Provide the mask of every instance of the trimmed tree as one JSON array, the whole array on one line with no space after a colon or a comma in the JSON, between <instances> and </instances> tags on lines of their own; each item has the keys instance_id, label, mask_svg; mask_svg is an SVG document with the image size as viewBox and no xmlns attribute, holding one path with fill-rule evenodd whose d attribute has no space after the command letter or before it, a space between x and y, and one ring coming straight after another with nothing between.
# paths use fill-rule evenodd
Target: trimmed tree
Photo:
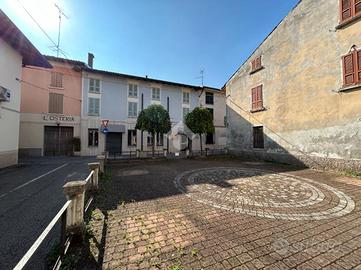
<instances>
[{"instance_id":1,"label":"trimmed tree","mask_svg":"<svg viewBox=\"0 0 361 270\"><path fill-rule=\"evenodd\" d=\"M214 127L212 114L205 108L197 107L194 110L186 115L185 122L188 128L194 133L199 135L200 136L200 140L201 154L203 150L202 145L202 134L210 133L214 133L215 129Z\"/></svg>"},{"instance_id":2,"label":"trimmed tree","mask_svg":"<svg viewBox=\"0 0 361 270\"><path fill-rule=\"evenodd\" d=\"M149 107L141 111L137 119L136 127L135 128L142 131L146 131L152 134L152 141L153 139L152 148L152 155L154 158L155 148L155 138L157 133L163 134L168 133L171 129L171 124L170 117L168 111L164 109L161 105L150 105Z\"/></svg>"}]
</instances>

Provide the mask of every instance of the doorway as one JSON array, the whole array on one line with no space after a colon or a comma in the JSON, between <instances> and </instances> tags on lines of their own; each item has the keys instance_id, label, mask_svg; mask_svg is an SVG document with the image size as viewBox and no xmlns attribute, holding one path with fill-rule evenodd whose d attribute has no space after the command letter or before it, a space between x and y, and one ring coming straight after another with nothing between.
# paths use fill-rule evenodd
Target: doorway
<instances>
[{"instance_id":1,"label":"doorway","mask_svg":"<svg viewBox=\"0 0 361 270\"><path fill-rule=\"evenodd\" d=\"M72 144L73 136L73 127L50 126L44 126L44 156L50 156L73 155L73 142Z\"/></svg>"},{"instance_id":2,"label":"doorway","mask_svg":"<svg viewBox=\"0 0 361 270\"><path fill-rule=\"evenodd\" d=\"M120 155L122 152L122 134L124 133L115 133L109 132L111 133L107 133L106 138L106 150L108 153L113 155L118 154Z\"/></svg>"}]
</instances>

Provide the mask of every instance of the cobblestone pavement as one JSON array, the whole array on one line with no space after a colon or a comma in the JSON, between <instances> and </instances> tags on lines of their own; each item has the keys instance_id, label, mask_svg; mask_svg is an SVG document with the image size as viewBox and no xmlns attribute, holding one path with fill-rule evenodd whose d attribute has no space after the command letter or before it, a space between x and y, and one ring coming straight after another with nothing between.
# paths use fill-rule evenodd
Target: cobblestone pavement
<instances>
[{"instance_id":1,"label":"cobblestone pavement","mask_svg":"<svg viewBox=\"0 0 361 270\"><path fill-rule=\"evenodd\" d=\"M359 202L361 198L361 180L338 175L310 170L298 170L294 167L263 163L242 162L236 160L223 159L213 160L136 161L112 166L112 181L104 185L105 196L97 199L89 226L96 242L101 246L98 253L94 250L93 255L98 258L104 269L304 269L361 269L361 210Z\"/></svg>"}]
</instances>

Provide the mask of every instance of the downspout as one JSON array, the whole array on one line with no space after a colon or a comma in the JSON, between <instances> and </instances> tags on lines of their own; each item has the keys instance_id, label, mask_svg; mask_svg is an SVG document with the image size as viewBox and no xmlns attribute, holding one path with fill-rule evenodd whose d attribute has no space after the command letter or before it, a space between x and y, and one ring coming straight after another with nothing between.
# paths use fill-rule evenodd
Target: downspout
<instances>
[{"instance_id":1,"label":"downspout","mask_svg":"<svg viewBox=\"0 0 361 270\"><path fill-rule=\"evenodd\" d=\"M142 92L141 97L141 110L145 109L144 108L144 95ZM143 129L141 132L141 152L143 152Z\"/></svg>"},{"instance_id":2,"label":"downspout","mask_svg":"<svg viewBox=\"0 0 361 270\"><path fill-rule=\"evenodd\" d=\"M167 153L169 153L169 138L167 135ZM167 110L169 114L169 97L167 97Z\"/></svg>"}]
</instances>

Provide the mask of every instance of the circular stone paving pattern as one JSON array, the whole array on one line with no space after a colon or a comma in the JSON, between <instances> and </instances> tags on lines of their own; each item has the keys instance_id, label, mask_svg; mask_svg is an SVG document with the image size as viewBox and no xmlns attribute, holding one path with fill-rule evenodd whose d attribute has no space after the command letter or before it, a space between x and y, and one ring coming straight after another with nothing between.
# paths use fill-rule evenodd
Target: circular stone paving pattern
<instances>
[{"instance_id":1,"label":"circular stone paving pattern","mask_svg":"<svg viewBox=\"0 0 361 270\"><path fill-rule=\"evenodd\" d=\"M352 212L355 207L354 201L346 194L328 185L311 180L283 173L275 173L263 170L249 168L229 167L211 168L194 170L185 172L177 176L174 181L177 188L191 198L197 201L214 207L239 213L268 218L290 220L319 220L339 217Z\"/></svg>"}]
</instances>

